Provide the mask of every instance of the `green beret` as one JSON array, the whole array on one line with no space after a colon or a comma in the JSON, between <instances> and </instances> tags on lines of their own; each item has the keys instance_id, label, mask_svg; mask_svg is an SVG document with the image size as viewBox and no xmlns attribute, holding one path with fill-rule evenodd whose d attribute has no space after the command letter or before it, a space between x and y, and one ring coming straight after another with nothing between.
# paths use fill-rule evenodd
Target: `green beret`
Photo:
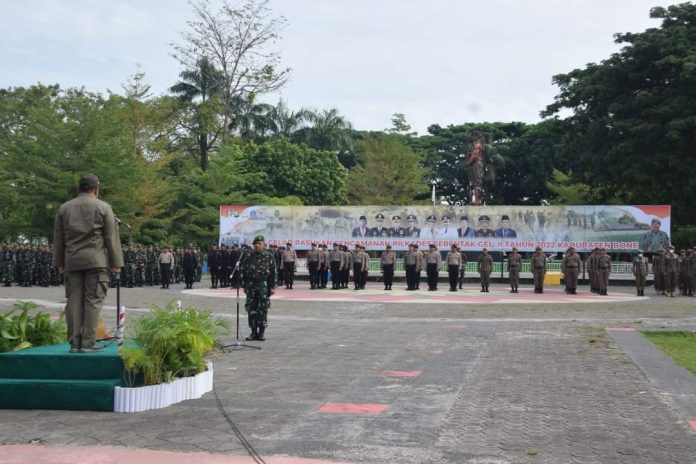
<instances>
[{"instance_id":1,"label":"green beret","mask_svg":"<svg viewBox=\"0 0 696 464\"><path fill-rule=\"evenodd\" d=\"M258 235L254 237L253 242L254 244L260 242L264 242L265 240L264 236L262 235Z\"/></svg>"}]
</instances>

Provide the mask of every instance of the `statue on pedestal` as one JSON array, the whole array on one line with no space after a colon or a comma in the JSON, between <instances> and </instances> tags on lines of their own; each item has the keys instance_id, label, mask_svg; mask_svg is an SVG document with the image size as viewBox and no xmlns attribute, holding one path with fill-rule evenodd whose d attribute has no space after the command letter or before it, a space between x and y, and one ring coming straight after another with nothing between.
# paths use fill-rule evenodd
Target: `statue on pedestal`
<instances>
[{"instance_id":1,"label":"statue on pedestal","mask_svg":"<svg viewBox=\"0 0 696 464\"><path fill-rule=\"evenodd\" d=\"M468 156L467 163L467 167L470 190L470 205L483 205L483 189L484 167L484 162L483 158L484 152L484 137L480 132L474 132L474 141Z\"/></svg>"}]
</instances>

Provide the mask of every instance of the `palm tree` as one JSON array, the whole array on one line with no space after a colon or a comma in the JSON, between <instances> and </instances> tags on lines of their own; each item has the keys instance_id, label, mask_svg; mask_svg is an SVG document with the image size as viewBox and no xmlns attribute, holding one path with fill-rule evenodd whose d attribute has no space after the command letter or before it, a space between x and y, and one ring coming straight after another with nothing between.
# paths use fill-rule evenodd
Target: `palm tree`
<instances>
[{"instance_id":1,"label":"palm tree","mask_svg":"<svg viewBox=\"0 0 696 464\"><path fill-rule=\"evenodd\" d=\"M202 170L207 170L208 164L208 155L221 133L221 128L215 118L211 118L207 108L213 104L217 104L218 98L221 94L224 83L221 72L212 65L206 57L198 62L197 70L185 70L180 73L181 80L170 88L171 92L178 96L180 100L190 106L193 113L192 123L181 122L182 126L195 136L197 142L199 162Z\"/></svg>"},{"instance_id":2,"label":"palm tree","mask_svg":"<svg viewBox=\"0 0 696 464\"><path fill-rule=\"evenodd\" d=\"M235 132L244 139L255 140L263 139L270 132L274 132L275 126L273 118L273 113L275 109L272 105L264 103L256 103L256 93L251 93L244 95L235 95L232 99L230 107L229 124L229 129Z\"/></svg>"},{"instance_id":3,"label":"palm tree","mask_svg":"<svg viewBox=\"0 0 696 464\"><path fill-rule=\"evenodd\" d=\"M334 109L319 111L310 111L307 116L308 121L313 125L301 131L305 142L314 149L325 151L330 151L336 154L339 160L348 170L354 166L356 161L353 155L351 132L353 127L344 117L339 114L338 109Z\"/></svg>"},{"instance_id":4,"label":"palm tree","mask_svg":"<svg viewBox=\"0 0 696 464\"><path fill-rule=\"evenodd\" d=\"M303 108L295 112L289 109L285 102L281 99L275 107L271 114L272 119L274 124L273 129L274 135L282 137L291 138L305 127L305 122L309 120L311 113L310 111Z\"/></svg>"}]
</instances>

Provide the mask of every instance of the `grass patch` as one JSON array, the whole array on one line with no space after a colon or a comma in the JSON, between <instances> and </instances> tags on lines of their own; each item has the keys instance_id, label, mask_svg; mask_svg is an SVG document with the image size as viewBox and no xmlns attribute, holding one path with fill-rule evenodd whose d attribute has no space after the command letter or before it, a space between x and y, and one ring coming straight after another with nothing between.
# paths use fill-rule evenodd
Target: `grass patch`
<instances>
[{"instance_id":1,"label":"grass patch","mask_svg":"<svg viewBox=\"0 0 696 464\"><path fill-rule=\"evenodd\" d=\"M676 363L688 370L696 376L696 332L674 331L659 331L657 332L643 332L644 335L655 345L674 359Z\"/></svg>"}]
</instances>

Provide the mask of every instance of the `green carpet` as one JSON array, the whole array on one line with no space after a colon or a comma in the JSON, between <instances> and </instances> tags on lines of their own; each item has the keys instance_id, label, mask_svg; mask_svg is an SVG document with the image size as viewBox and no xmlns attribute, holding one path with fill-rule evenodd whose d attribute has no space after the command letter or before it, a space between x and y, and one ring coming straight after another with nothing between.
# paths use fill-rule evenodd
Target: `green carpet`
<instances>
[{"instance_id":1,"label":"green carpet","mask_svg":"<svg viewBox=\"0 0 696 464\"><path fill-rule=\"evenodd\" d=\"M114 342L101 352L93 353L69 353L69 344L44 346L13 352L0 353L0 408L9 409L52 409L113 411L114 386L123 386L123 364Z\"/></svg>"}]
</instances>

